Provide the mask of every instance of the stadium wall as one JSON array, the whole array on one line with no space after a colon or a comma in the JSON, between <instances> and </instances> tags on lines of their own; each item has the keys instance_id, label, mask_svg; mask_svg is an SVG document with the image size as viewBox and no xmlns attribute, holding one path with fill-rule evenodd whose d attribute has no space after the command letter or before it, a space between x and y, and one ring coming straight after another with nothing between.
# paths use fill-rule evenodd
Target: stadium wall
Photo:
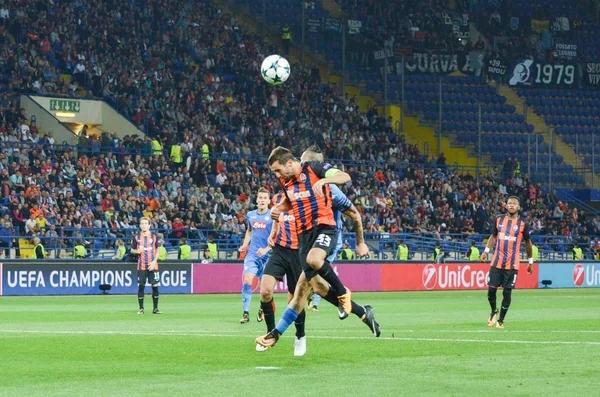
<instances>
[{"instance_id":1,"label":"stadium wall","mask_svg":"<svg viewBox=\"0 0 600 397\"><path fill-rule=\"evenodd\" d=\"M15 261L0 263L0 295L8 296L51 295L90 295L101 294L99 284L111 284L110 294L137 294L137 274L136 265L131 263L80 261L76 262L46 261ZM440 290L485 290L489 263L449 263L445 264L385 262L374 263L353 261L334 263L334 269L348 287L355 292L368 291L417 291ZM243 264L236 261L206 264L173 261L160 264L161 293L172 294L240 293ZM552 262L535 264L531 275L527 275L523 266L517 280L517 288L526 289L540 288L542 280L552 280L551 288L600 288L600 264L596 262ZM285 281L277 284L275 292L286 292ZM254 289L258 291L258 282Z\"/></svg>"}]
</instances>

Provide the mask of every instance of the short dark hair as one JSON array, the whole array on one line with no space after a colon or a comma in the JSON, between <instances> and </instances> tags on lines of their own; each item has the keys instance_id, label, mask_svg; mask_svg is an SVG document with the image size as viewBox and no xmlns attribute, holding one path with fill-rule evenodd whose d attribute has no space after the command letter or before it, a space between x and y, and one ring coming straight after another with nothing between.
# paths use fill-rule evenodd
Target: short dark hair
<instances>
[{"instance_id":1,"label":"short dark hair","mask_svg":"<svg viewBox=\"0 0 600 397\"><path fill-rule=\"evenodd\" d=\"M507 204L510 199L514 199L518 201L519 205L520 205L520 198L516 196L512 195L514 196L509 196L507 200Z\"/></svg>"},{"instance_id":2,"label":"short dark hair","mask_svg":"<svg viewBox=\"0 0 600 397\"><path fill-rule=\"evenodd\" d=\"M290 150L280 146L276 147L278 148L273 149L269 156L268 160L268 164L270 167L273 163L278 162L282 165L286 163L290 160L296 160L293 154Z\"/></svg>"}]
</instances>

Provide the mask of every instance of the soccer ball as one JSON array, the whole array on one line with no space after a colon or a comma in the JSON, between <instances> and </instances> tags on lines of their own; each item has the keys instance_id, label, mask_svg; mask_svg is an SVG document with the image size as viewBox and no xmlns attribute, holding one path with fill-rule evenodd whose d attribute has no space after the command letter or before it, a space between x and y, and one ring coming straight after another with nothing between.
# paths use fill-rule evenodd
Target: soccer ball
<instances>
[{"instance_id":1,"label":"soccer ball","mask_svg":"<svg viewBox=\"0 0 600 397\"><path fill-rule=\"evenodd\" d=\"M284 58L278 55L270 55L262 62L261 69L261 75L265 81L272 85L278 85L283 83L289 78L291 70L289 62Z\"/></svg>"}]
</instances>

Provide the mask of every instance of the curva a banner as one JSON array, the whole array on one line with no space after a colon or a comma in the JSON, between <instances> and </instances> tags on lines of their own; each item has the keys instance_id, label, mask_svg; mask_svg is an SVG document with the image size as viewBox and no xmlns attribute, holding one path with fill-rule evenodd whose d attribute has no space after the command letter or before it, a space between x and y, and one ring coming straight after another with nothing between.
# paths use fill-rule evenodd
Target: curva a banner
<instances>
[{"instance_id":1,"label":"curva a banner","mask_svg":"<svg viewBox=\"0 0 600 397\"><path fill-rule=\"evenodd\" d=\"M578 76L576 64L567 63L561 64L544 64L536 62L530 59L517 61L512 68L509 83L510 86L549 87L557 86L568 87L577 87L577 82Z\"/></svg>"},{"instance_id":2,"label":"curva a banner","mask_svg":"<svg viewBox=\"0 0 600 397\"><path fill-rule=\"evenodd\" d=\"M449 74L455 72L460 72L466 74L473 74L475 71L475 66L471 63L472 57L468 54L437 54L415 53L412 58L406 59L405 64L405 69L407 73L424 74ZM482 65L484 62L483 57L481 61Z\"/></svg>"}]
</instances>

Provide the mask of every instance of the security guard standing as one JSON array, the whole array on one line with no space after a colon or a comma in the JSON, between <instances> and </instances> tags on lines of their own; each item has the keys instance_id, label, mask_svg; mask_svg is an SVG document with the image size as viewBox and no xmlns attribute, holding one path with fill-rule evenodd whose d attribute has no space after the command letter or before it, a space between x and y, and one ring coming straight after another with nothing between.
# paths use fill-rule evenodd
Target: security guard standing
<instances>
[{"instance_id":1,"label":"security guard standing","mask_svg":"<svg viewBox=\"0 0 600 397\"><path fill-rule=\"evenodd\" d=\"M77 240L73 252L73 258L76 259L82 259L86 257L87 255L87 251L83 244L81 240Z\"/></svg>"},{"instance_id":2,"label":"security guard standing","mask_svg":"<svg viewBox=\"0 0 600 397\"><path fill-rule=\"evenodd\" d=\"M187 239L183 236L180 240L178 259L183 260L189 260L191 257L191 246L187 244Z\"/></svg>"},{"instance_id":3,"label":"security guard standing","mask_svg":"<svg viewBox=\"0 0 600 397\"><path fill-rule=\"evenodd\" d=\"M165 261L167 258L167 252L165 247L164 246L164 240L160 240L159 242L158 253L158 260L161 261Z\"/></svg>"},{"instance_id":4,"label":"security guard standing","mask_svg":"<svg viewBox=\"0 0 600 397\"><path fill-rule=\"evenodd\" d=\"M214 237L212 236L210 236L207 245L207 247L211 258L214 260L218 258L218 252L217 245L214 241Z\"/></svg>"},{"instance_id":5,"label":"security guard standing","mask_svg":"<svg viewBox=\"0 0 600 397\"><path fill-rule=\"evenodd\" d=\"M572 251L573 251L573 260L574 260L578 261L583 259L583 251L579 246L575 246Z\"/></svg>"},{"instance_id":6,"label":"security guard standing","mask_svg":"<svg viewBox=\"0 0 600 397\"><path fill-rule=\"evenodd\" d=\"M171 148L170 155L170 159L175 165L179 165L183 162L183 158L182 147L177 144L173 144Z\"/></svg>"},{"instance_id":7,"label":"security guard standing","mask_svg":"<svg viewBox=\"0 0 600 397\"><path fill-rule=\"evenodd\" d=\"M210 151L209 146L205 143L203 143L202 148L202 159L207 160L211 159L210 158Z\"/></svg>"},{"instance_id":8,"label":"security guard standing","mask_svg":"<svg viewBox=\"0 0 600 397\"><path fill-rule=\"evenodd\" d=\"M117 247L117 249L115 255L112 259L119 260L124 260L125 258L126 252L126 248L122 240L118 239L117 239L115 243Z\"/></svg>"},{"instance_id":9,"label":"security guard standing","mask_svg":"<svg viewBox=\"0 0 600 397\"><path fill-rule=\"evenodd\" d=\"M161 156L163 153L163 147L158 137L155 137L152 141L152 150L154 155L156 155Z\"/></svg>"},{"instance_id":10,"label":"security guard standing","mask_svg":"<svg viewBox=\"0 0 600 397\"><path fill-rule=\"evenodd\" d=\"M45 250L38 237L33 238L34 247L32 255L32 259L44 259L48 256L46 251Z\"/></svg>"},{"instance_id":11,"label":"security guard standing","mask_svg":"<svg viewBox=\"0 0 600 397\"><path fill-rule=\"evenodd\" d=\"M284 49L285 55L289 54L290 49L290 45L292 37L291 31L289 26L287 23L283 26L282 31L282 42Z\"/></svg>"},{"instance_id":12,"label":"security guard standing","mask_svg":"<svg viewBox=\"0 0 600 397\"><path fill-rule=\"evenodd\" d=\"M344 242L342 251L341 251L340 255L340 259L348 260L352 260L354 259L354 255L353 251L349 248L349 246L348 242Z\"/></svg>"},{"instance_id":13,"label":"security guard standing","mask_svg":"<svg viewBox=\"0 0 600 397\"><path fill-rule=\"evenodd\" d=\"M539 262L539 250L537 246L533 244L532 245L532 258L534 262Z\"/></svg>"},{"instance_id":14,"label":"security guard standing","mask_svg":"<svg viewBox=\"0 0 600 397\"><path fill-rule=\"evenodd\" d=\"M395 258L397 260L403 261L407 261L409 258L408 259L409 250L404 241L400 240L399 243L396 253Z\"/></svg>"},{"instance_id":15,"label":"security guard standing","mask_svg":"<svg viewBox=\"0 0 600 397\"><path fill-rule=\"evenodd\" d=\"M436 263L445 263L445 256L441 249L441 245L439 241L437 241L434 250L434 259Z\"/></svg>"},{"instance_id":16,"label":"security guard standing","mask_svg":"<svg viewBox=\"0 0 600 397\"><path fill-rule=\"evenodd\" d=\"M470 261L478 261L480 258L480 252L476 245L475 241L471 241L471 246L468 251L466 256L468 257Z\"/></svg>"}]
</instances>

